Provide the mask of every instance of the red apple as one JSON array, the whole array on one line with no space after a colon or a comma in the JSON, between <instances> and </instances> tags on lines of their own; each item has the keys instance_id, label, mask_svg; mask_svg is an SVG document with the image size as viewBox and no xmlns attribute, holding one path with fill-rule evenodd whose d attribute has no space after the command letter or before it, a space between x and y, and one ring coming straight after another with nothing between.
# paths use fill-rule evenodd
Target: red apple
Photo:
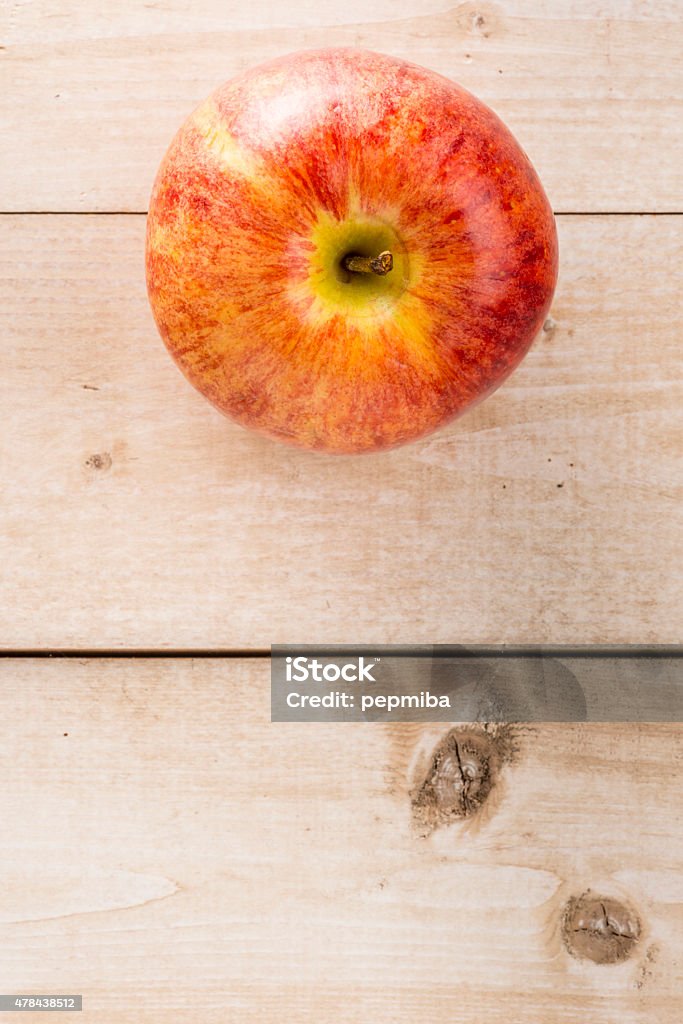
<instances>
[{"instance_id":1,"label":"red apple","mask_svg":"<svg viewBox=\"0 0 683 1024\"><path fill-rule=\"evenodd\" d=\"M149 296L161 336L188 379L223 413L270 436L308 448L344 453L365 452L405 443L433 431L493 391L522 359L547 314L557 276L557 240L552 210L528 158L496 115L468 92L436 73L387 55L349 48L306 51L271 61L226 83L201 104L181 127L164 158L154 186L148 220L146 261Z\"/></svg>"}]
</instances>

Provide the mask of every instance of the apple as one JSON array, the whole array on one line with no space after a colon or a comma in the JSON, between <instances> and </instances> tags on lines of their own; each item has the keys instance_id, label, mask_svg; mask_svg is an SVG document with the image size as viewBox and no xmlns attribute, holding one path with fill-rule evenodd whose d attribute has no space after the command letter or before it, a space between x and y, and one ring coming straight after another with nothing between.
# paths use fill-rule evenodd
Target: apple
<instances>
[{"instance_id":1,"label":"apple","mask_svg":"<svg viewBox=\"0 0 683 1024\"><path fill-rule=\"evenodd\" d=\"M147 225L146 264L149 299L163 340L189 381L226 415L280 441L334 453L368 452L402 444L430 433L492 392L520 362L545 319L557 279L558 249L553 213L534 169L511 133L488 107L452 81L402 59L354 48L332 48L291 54L245 72L217 89L182 125L164 157L153 188Z\"/></svg>"}]
</instances>

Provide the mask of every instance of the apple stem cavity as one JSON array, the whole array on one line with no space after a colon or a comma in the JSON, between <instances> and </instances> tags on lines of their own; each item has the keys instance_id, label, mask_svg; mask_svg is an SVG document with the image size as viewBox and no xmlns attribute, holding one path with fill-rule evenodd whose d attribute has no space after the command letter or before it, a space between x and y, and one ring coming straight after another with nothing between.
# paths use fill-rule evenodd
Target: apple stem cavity
<instances>
[{"instance_id":1,"label":"apple stem cavity","mask_svg":"<svg viewBox=\"0 0 683 1024\"><path fill-rule=\"evenodd\" d=\"M379 276L386 276L393 268L393 254L389 251L384 251L375 257L366 257L354 254L348 254L342 260L342 266L348 271L358 273L373 273Z\"/></svg>"}]
</instances>

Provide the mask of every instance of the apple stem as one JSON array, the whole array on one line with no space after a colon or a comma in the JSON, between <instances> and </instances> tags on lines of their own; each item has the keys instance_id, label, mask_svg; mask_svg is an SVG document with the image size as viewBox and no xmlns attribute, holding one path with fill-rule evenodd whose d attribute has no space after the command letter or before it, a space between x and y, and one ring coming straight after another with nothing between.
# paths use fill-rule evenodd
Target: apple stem
<instances>
[{"instance_id":1,"label":"apple stem","mask_svg":"<svg viewBox=\"0 0 683 1024\"><path fill-rule=\"evenodd\" d=\"M342 265L347 271L362 273L373 273L379 276L385 276L393 269L393 254L389 251L384 251L375 257L367 257L351 254L344 257L342 261Z\"/></svg>"}]
</instances>

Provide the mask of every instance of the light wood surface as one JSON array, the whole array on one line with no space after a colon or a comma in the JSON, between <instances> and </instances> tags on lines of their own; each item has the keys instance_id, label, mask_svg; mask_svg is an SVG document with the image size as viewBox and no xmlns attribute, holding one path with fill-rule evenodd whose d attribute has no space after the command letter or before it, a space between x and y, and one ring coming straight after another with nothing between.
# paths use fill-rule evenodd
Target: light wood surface
<instances>
[{"instance_id":1,"label":"light wood surface","mask_svg":"<svg viewBox=\"0 0 683 1024\"><path fill-rule=\"evenodd\" d=\"M680 636L681 477L679 456L683 410L679 316L683 279L683 221L676 217L560 217L562 270L551 320L522 366L495 396L433 438L391 453L354 458L315 456L254 436L221 416L185 382L158 339L147 304L142 269L144 217L20 216L3 219L1 308L5 327L1 400L8 426L2 436L3 498L0 508L2 552L0 644L5 648L267 648L273 642L427 642L676 643Z\"/></svg>"},{"instance_id":2,"label":"light wood surface","mask_svg":"<svg viewBox=\"0 0 683 1024\"><path fill-rule=\"evenodd\" d=\"M512 128L536 165L555 209L562 211L677 211L683 201L683 34L678 0L507 0L503 3L442 0L375 0L371 5L362 0L260 0L246 4L231 0L149 2L126 0L109 3L42 0L28 4L9 0L0 9L0 129L9 156L0 163L0 210L145 211L156 167L172 135L193 107L220 83L248 66L296 49L336 45L359 45L404 57L454 78L490 104Z\"/></svg>"},{"instance_id":3,"label":"light wood surface","mask_svg":"<svg viewBox=\"0 0 683 1024\"><path fill-rule=\"evenodd\" d=\"M515 753L478 817L421 836L413 829L410 797L416 754L435 745L449 726L270 725L268 660L7 660L0 662L0 821L0 989L4 992L76 992L84 994L83 1020L109 1024L232 1021L456 1022L468 1024L515 1021L678 1024L683 979L683 854L680 795L683 778L683 732L671 726L524 727L515 736ZM627 962L607 967L569 956L560 938L564 903L587 888L628 901L642 919L642 938Z\"/></svg>"},{"instance_id":4,"label":"light wood surface","mask_svg":"<svg viewBox=\"0 0 683 1024\"><path fill-rule=\"evenodd\" d=\"M7 0L0 13L0 291L0 650L261 649L275 642L674 643L680 640L683 225L683 50L679 0L515 0L457 3L450 0L255 0L118 0L115 4ZM428 1024L678 1024L683 1015L683 732L679 725L518 726L512 755L478 817L421 834L411 805L424 768L449 726L271 725L268 659L0 658L0 992L83 992L83 1020L99 1024L220 1024L227 1021ZM182 379L157 337L144 292L143 215L158 162L178 124L213 87L245 67L287 51L327 45L360 45L404 56L457 80L490 104L514 130L541 175L559 220L562 274L551 316L530 355L504 388L474 412L420 444L383 455L351 459L311 456L250 435L221 417ZM607 967L569 956L560 934L564 907L587 890L632 906L643 926L628 961Z\"/></svg>"}]
</instances>

